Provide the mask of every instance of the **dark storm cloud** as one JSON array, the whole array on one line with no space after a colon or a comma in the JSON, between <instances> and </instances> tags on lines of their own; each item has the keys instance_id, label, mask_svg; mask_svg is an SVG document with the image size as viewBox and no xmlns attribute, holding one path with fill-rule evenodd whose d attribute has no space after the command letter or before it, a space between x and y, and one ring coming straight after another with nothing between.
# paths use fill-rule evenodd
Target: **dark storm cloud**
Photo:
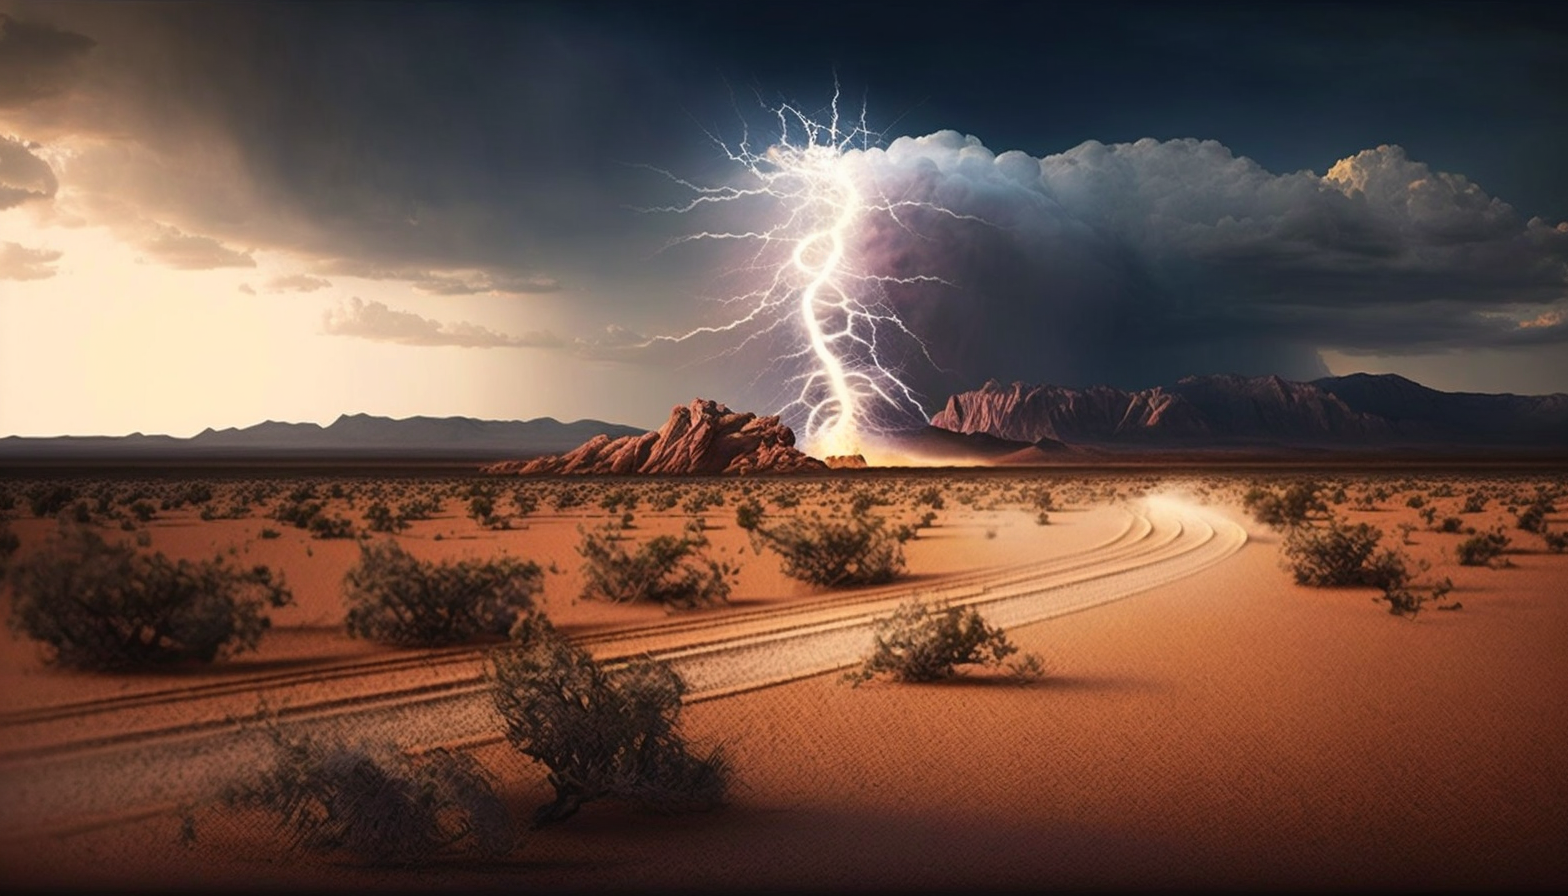
<instances>
[{"instance_id":1,"label":"dark storm cloud","mask_svg":"<svg viewBox=\"0 0 1568 896\"><path fill-rule=\"evenodd\" d=\"M702 222L637 214L668 184L631 163L650 163L703 183L726 183L737 173L707 141L705 130L735 138L745 116L760 147L771 122L751 93L825 99L835 71L889 137L960 127L1003 154L944 135L890 144L877 173L887 189L986 217L995 227L918 215L917 236L890 225L870 231L868 248L891 273L943 275L952 286L893 287L890 295L948 373L927 375L928 396L993 377L1142 386L1205 371L1322 373L1317 349L1401 352L1562 341L1564 232L1553 223L1568 216L1568 39L1561 14L1545 6L1304 4L1265 9L1239 5L981 4L961 15L849 2L826 5L685 4L649 12L607 1L578 10L566 4L24 4L14 16L30 52L27 83L54 95L17 113L24 140L77 132L110 137L72 161L70 187L124 204L117 216L175 227L165 260L254 263L231 246L290 249L312 259L311 274L405 281L431 295L566 293L590 336L569 344L591 357L637 358L632 333L668 334L711 319L712 269L732 261L702 246L657 253L660 244ZM513 344L502 334L460 336L441 322L369 303L341 313L337 332L429 344ZM54 173L22 143L1 143L0 174L0 206L55 193Z\"/></svg>"},{"instance_id":2,"label":"dark storm cloud","mask_svg":"<svg viewBox=\"0 0 1568 896\"><path fill-rule=\"evenodd\" d=\"M74 79L80 59L95 46L95 42L86 36L54 28L46 24L19 20L0 12L0 108L22 106L60 93Z\"/></svg>"},{"instance_id":3,"label":"dark storm cloud","mask_svg":"<svg viewBox=\"0 0 1568 896\"><path fill-rule=\"evenodd\" d=\"M905 216L917 227L880 226L866 263L895 272L941 276L950 286L895 287L892 299L928 338L936 361L971 381L991 376L1055 382L1144 385L1207 372L1319 374L1318 348L1399 353L1568 340L1555 307L1568 301L1568 226L1524 218L1461 175L1437 172L1392 145L1367 150L1334 164L1323 177L1308 171L1278 175L1210 140L1145 141L1107 146L1093 141L1041 160L1017 152L994 155L978 141L950 131L919 138L902 138L864 157L868 170L885 195L921 201L989 222L980 224L929 211Z\"/></svg>"}]
</instances>

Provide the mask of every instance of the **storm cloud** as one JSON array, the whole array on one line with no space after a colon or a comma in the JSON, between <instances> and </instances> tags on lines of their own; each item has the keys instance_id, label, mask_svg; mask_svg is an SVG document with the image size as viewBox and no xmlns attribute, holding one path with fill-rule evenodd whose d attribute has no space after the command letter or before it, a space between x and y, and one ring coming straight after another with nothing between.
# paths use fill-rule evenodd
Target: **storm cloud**
<instances>
[{"instance_id":1,"label":"storm cloud","mask_svg":"<svg viewBox=\"0 0 1568 896\"><path fill-rule=\"evenodd\" d=\"M1113 146L1091 140L1063 153L1037 158L1016 151L995 155L976 137L945 131L868 150L856 159L884 196L932 207L901 214L902 224L872 220L861 268L941 277L947 284L895 287L891 298L929 345L938 364L971 381L991 376L1039 381L1144 385L1195 373L1278 373L1302 378L1323 373L1317 350L1404 352L1568 341L1559 311L1568 304L1568 225L1525 218L1462 175L1435 171L1395 146L1377 146L1326 166L1328 171L1275 174L1215 141L1147 139Z\"/></svg>"}]
</instances>

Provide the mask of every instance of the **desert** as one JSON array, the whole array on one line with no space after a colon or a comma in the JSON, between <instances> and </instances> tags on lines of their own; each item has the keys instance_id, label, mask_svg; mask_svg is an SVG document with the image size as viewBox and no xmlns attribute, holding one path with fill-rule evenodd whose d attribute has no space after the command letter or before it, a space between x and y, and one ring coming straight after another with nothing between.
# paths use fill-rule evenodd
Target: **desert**
<instances>
[{"instance_id":1,"label":"desert","mask_svg":"<svg viewBox=\"0 0 1568 896\"><path fill-rule=\"evenodd\" d=\"M1210 472L882 469L767 478L441 477L201 478L207 500L155 512L124 531L147 549L192 559L220 555L277 569L295 595L254 650L205 667L121 675L52 669L37 644L12 630L4 654L5 863L16 880L42 888L483 888L531 885L567 889L948 887L1534 887L1562 881L1568 721L1563 703L1566 557L1517 521L1537 495L1561 502L1565 481L1552 470L1397 474L1288 469L1273 474ZM571 638L634 633L593 643L601 655L674 648L769 624L769 613L828 613L848 596L884 614L903 596L938 593L944 582L1026 566L1038 577L1087 557L1084 574L1114 566L1114 544L1131 544L1130 521L1153 506L1215 516L1243 533L1236 546L1167 583L1152 579L1085 608L1007 629L1016 646L1043 659L1046 673L1023 683L985 667L944 682L845 684L842 668L691 699L681 721L693 741L727 745L737 786L723 807L691 814L653 815L605 800L561 824L525 832L507 855L482 862L450 855L422 868L387 868L333 856L300 858L261 812L202 807L196 843L181 845L181 808L169 801L19 815L49 755L120 734L158 740L251 713L264 690L283 707L427 687L478 665L346 637L342 580L365 545L390 536L425 561L515 555L549 568L537 604ZM1367 523L1452 589L1413 615L1395 615L1372 588L1298 586L1284 564L1281 532L1257 520L1246 493L1308 481L1346 524ZM907 574L888 585L817 589L786 577L736 522L737 504L756 499L772 515L838 512L856 495L886 519L909 524L935 513L906 543ZM728 600L692 610L582 599L582 538L629 513L633 540L680 532L700 515L709 553L738 567ZM520 818L549 794L542 771L495 735L458 743L495 775L501 796ZM193 487L180 478L70 482L77 495L108 494L108 517ZM26 495L69 480L9 483L18 563L46 543L57 522L25 513ZM324 497L322 514L347 519L358 537L322 538L277 520L278 507L307 492ZM433 510L397 534L371 533L363 514L375 498L426 501ZM1500 526L1509 544L1485 565L1460 565L1459 544ZM410 748L436 746L457 727L428 731L400 722ZM416 655L424 659L351 675L354 665ZM253 513L238 519L203 519L250 500ZM469 512L484 493L493 495L490 524ZM1559 531L1565 515L1553 506L1541 531ZM1170 557L1174 539L1148 557Z\"/></svg>"}]
</instances>

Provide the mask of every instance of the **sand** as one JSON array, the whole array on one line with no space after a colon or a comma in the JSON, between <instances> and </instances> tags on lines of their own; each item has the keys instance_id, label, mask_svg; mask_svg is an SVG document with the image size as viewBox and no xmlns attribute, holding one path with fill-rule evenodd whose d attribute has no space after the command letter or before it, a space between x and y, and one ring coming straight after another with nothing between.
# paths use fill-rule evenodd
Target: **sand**
<instances>
[{"instance_id":1,"label":"sand","mask_svg":"<svg viewBox=\"0 0 1568 896\"><path fill-rule=\"evenodd\" d=\"M213 818L192 852L176 846L177 821L167 817L68 838L4 844L0 855L18 881L61 886L524 888L570 889L1019 886L1291 888L1516 888L1568 883L1568 655L1568 556L1544 552L1539 536L1510 529L1516 547L1504 568L1460 567L1451 558L1461 535L1414 531L1406 551L1433 561L1430 576L1451 576L1461 611L1426 610L1413 620L1391 616L1368 589L1299 588L1280 565L1278 535L1252 524L1253 540L1235 557L1201 574L1115 603L1010 632L1019 647L1044 655L1052 674L1026 688L981 673L930 687L875 682L857 689L825 675L689 707L683 719L693 739L730 742L738 785L729 807L689 817L658 817L597 803L558 828L531 833L505 862L395 871L287 855L270 835L240 818ZM1011 520L975 518L969 537L953 536L951 561L1002 562L1039 540L1071 531L1036 526L1019 510ZM548 799L542 774L503 745L480 749L520 813ZM1419 519L1400 493L1367 510L1336 509L1386 529ZM1209 481L1214 498L1240 520L1236 482ZM1513 519L1495 500L1465 522L1483 528ZM1462 499L1437 499L1446 516ZM1548 519L1560 531L1568 520L1561 511ZM1461 498L1473 483L1454 481Z\"/></svg>"}]
</instances>

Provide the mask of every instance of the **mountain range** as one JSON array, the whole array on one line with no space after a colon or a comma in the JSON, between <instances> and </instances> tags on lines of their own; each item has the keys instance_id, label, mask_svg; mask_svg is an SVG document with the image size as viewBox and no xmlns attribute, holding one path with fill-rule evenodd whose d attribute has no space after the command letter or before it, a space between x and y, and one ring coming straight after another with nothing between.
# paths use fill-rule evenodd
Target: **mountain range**
<instances>
[{"instance_id":1,"label":"mountain range","mask_svg":"<svg viewBox=\"0 0 1568 896\"><path fill-rule=\"evenodd\" d=\"M895 435L892 441L913 455L948 457L956 463L1031 463L1105 454L1235 451L1384 451L1517 453L1554 456L1568 450L1568 393L1532 396L1441 392L1396 375L1355 374L1296 383L1273 376L1208 375L1184 378L1172 385L1130 391L1102 385L1080 388L989 381L976 390L953 395L925 428ZM653 436L643 429L593 420L486 421L463 417L398 419L354 413L329 424L267 422L244 428L210 429L190 438L135 434L119 437L0 437L0 463L240 461L267 460L384 460L498 462L566 455L593 441L596 458L617 439L637 440L636 467L652 457ZM792 445L772 436L766 444Z\"/></svg>"},{"instance_id":2,"label":"mountain range","mask_svg":"<svg viewBox=\"0 0 1568 896\"><path fill-rule=\"evenodd\" d=\"M1568 393L1532 396L1440 392L1396 375L1353 374L1298 383L1271 376L1210 375L1184 378L1172 385L1130 391L1100 385L1081 389L990 381L977 390L953 395L931 421L931 427L961 434L980 434L1053 451L1066 446L1137 449L1236 447L1396 449L1427 448L1546 449L1568 447Z\"/></svg>"},{"instance_id":3,"label":"mountain range","mask_svg":"<svg viewBox=\"0 0 1568 896\"><path fill-rule=\"evenodd\" d=\"M548 417L525 421L491 421L460 417L414 417L402 419L357 414L341 416L331 424L266 422L243 428L208 429L190 438L136 434L118 437L0 437L0 461L99 461L309 459L344 458L483 461L565 452L600 434L615 438L644 433L642 429L592 420L564 423Z\"/></svg>"}]
</instances>

